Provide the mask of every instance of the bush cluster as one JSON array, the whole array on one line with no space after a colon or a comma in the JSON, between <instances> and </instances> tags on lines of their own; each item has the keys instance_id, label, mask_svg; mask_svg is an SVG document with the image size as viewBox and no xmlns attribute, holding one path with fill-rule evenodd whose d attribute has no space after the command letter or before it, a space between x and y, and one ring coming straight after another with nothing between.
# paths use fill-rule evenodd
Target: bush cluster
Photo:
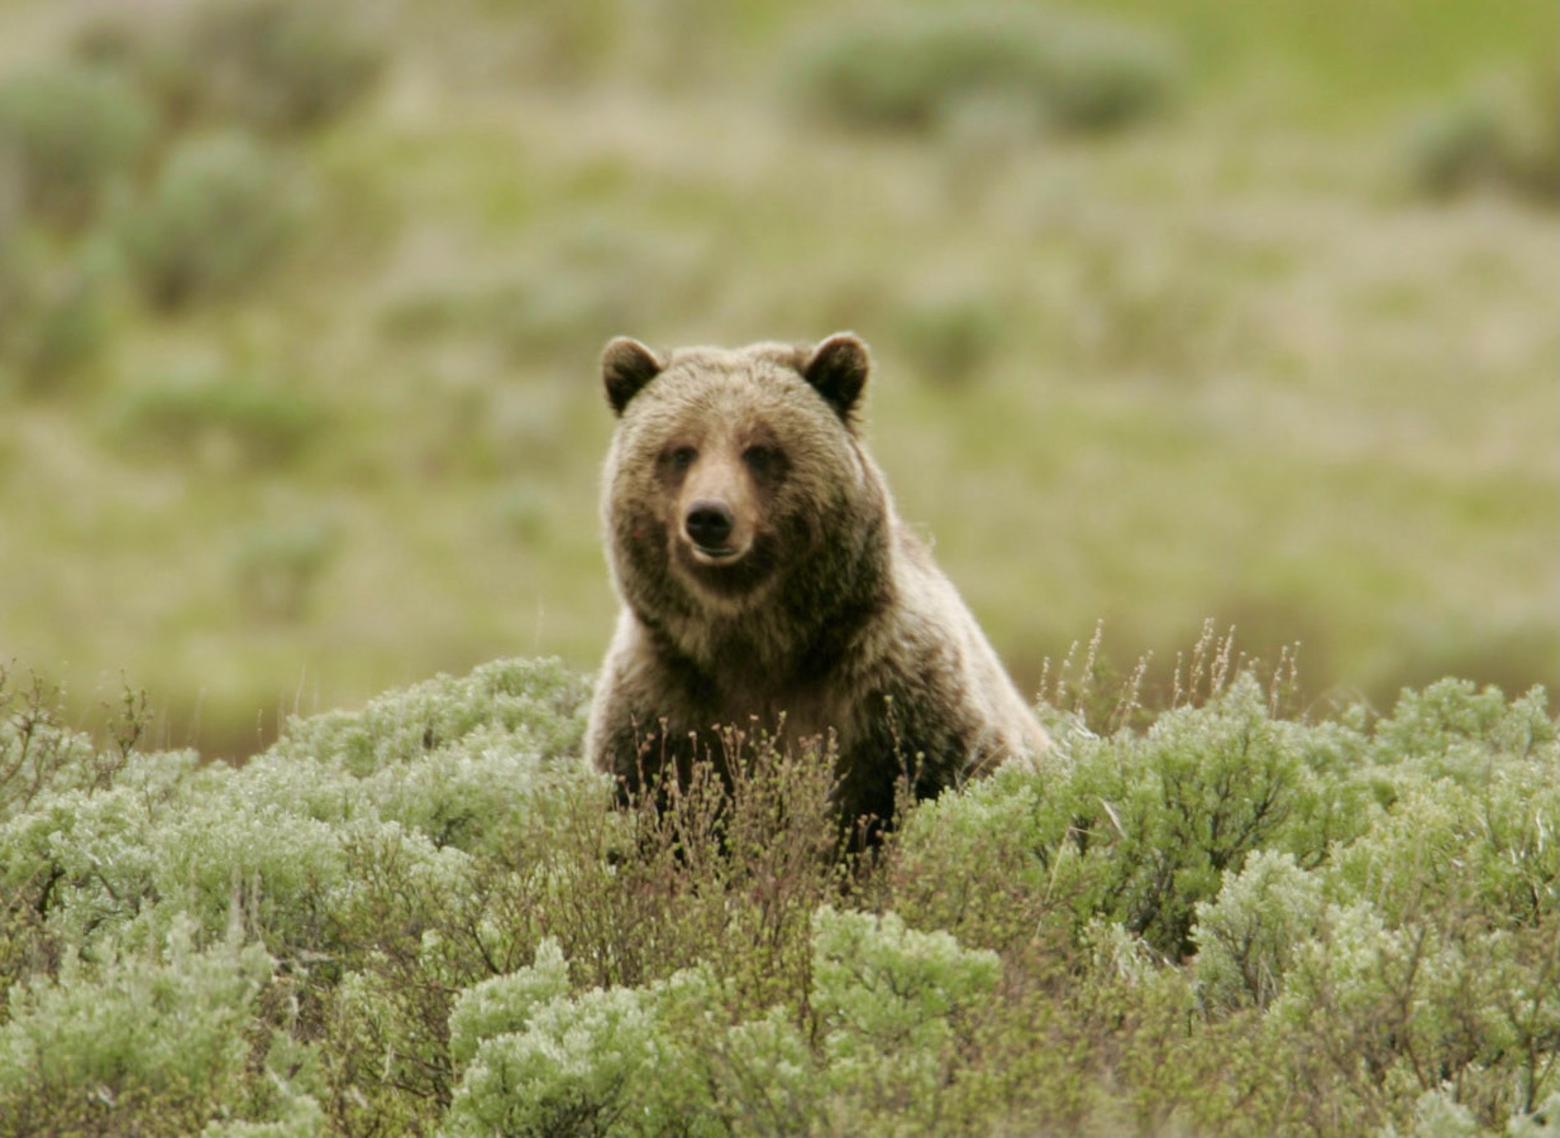
<instances>
[{"instance_id":1,"label":"bush cluster","mask_svg":"<svg viewBox=\"0 0 1560 1138\"><path fill-rule=\"evenodd\" d=\"M1384 719L1352 707L1321 723L1285 719L1250 675L1104 738L1061 716L1057 751L1041 770L1014 767L903 812L878 847L851 855L829 811L829 753L776 751L765 738L732 731L730 783L702 767L630 804L577 758L589 685L552 662L504 661L385 696L362 709L293 721L277 745L241 766L136 751L133 729L105 748L60 726L45 693L7 690L0 753L0 1133L589 1134L1128 1132L1550 1134L1560 1107L1560 846L1560 749L1540 691L1515 700L1450 679L1404 698Z\"/></svg>"},{"instance_id":2,"label":"bush cluster","mask_svg":"<svg viewBox=\"0 0 1560 1138\"><path fill-rule=\"evenodd\" d=\"M252 287L281 259L299 225L305 178L290 138L340 116L371 89L384 57L343 6L292 0L206 0L161 12L105 13L85 25L73 58L40 61L0 78L0 385L38 389L55 383L92 357L105 341L122 294L139 293L153 307L169 310L238 294Z\"/></svg>"},{"instance_id":3,"label":"bush cluster","mask_svg":"<svg viewBox=\"0 0 1560 1138\"><path fill-rule=\"evenodd\" d=\"M1511 193L1543 205L1553 206L1560 191L1560 66L1551 58L1526 74L1505 76L1468 87L1421 113L1408 130L1403 148L1410 182L1420 193L1446 199L1480 187Z\"/></svg>"},{"instance_id":4,"label":"bush cluster","mask_svg":"<svg viewBox=\"0 0 1560 1138\"><path fill-rule=\"evenodd\" d=\"M340 115L367 94L384 65L383 50L368 33L354 4L321 5L299 0L206 0L168 8L167 12L104 13L80 30L77 47L81 56L130 76L171 121L237 124L274 135L316 128Z\"/></svg>"},{"instance_id":5,"label":"bush cluster","mask_svg":"<svg viewBox=\"0 0 1560 1138\"><path fill-rule=\"evenodd\" d=\"M100 68L67 64L17 73L0 82L0 180L27 211L62 227L78 226L89 220L146 156L157 124L154 109L141 92L117 75Z\"/></svg>"},{"instance_id":6,"label":"bush cluster","mask_svg":"<svg viewBox=\"0 0 1560 1138\"><path fill-rule=\"evenodd\" d=\"M267 380L221 376L180 376L146 384L124 394L117 418L117 429L127 447L178 461L195 461L217 466L271 466L291 460L316 437L325 424L325 413L310 397Z\"/></svg>"},{"instance_id":7,"label":"bush cluster","mask_svg":"<svg viewBox=\"0 0 1560 1138\"><path fill-rule=\"evenodd\" d=\"M79 66L35 67L0 79L0 391L11 372L11 385L30 389L51 382L94 353L106 335L118 271L114 241L97 226L99 218L120 208L134 186L150 151L155 127L154 111L134 88L102 69Z\"/></svg>"},{"instance_id":8,"label":"bush cluster","mask_svg":"<svg viewBox=\"0 0 1560 1138\"><path fill-rule=\"evenodd\" d=\"M150 301L163 308L179 308L198 298L230 296L253 282L264 269L276 261L296 221L297 206L283 168L272 155L241 133L184 140L170 152L153 185L126 224L125 241L129 258Z\"/></svg>"},{"instance_id":9,"label":"bush cluster","mask_svg":"<svg viewBox=\"0 0 1560 1138\"><path fill-rule=\"evenodd\" d=\"M0 392L7 386L7 371L12 372L11 385L32 393L55 385L98 352L114 328L116 303L121 291L120 259L111 241L84 240L62 254L52 240L19 224L6 233L7 221L0 217Z\"/></svg>"},{"instance_id":10,"label":"bush cluster","mask_svg":"<svg viewBox=\"0 0 1560 1138\"><path fill-rule=\"evenodd\" d=\"M851 127L925 132L945 125L976 104L984 114L999 109L1013 110L1037 128L1080 134L1100 133L1128 126L1167 108L1180 85L1174 50L1148 29L1041 8L989 4L973 8L901 8L852 24L831 25L826 35L801 43L790 72L798 76L798 96L812 111Z\"/></svg>"}]
</instances>

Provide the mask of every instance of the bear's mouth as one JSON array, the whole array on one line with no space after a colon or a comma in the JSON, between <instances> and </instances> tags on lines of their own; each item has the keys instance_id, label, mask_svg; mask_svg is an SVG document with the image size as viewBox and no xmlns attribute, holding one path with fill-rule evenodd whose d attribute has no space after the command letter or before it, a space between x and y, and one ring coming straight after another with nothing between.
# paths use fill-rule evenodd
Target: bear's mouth
<instances>
[{"instance_id":1,"label":"bear's mouth","mask_svg":"<svg viewBox=\"0 0 1560 1138\"><path fill-rule=\"evenodd\" d=\"M678 543L677 558L685 575L698 585L716 595L734 597L750 592L770 576L775 563L770 544L759 536L739 546L702 546L687 540Z\"/></svg>"},{"instance_id":2,"label":"bear's mouth","mask_svg":"<svg viewBox=\"0 0 1560 1138\"><path fill-rule=\"evenodd\" d=\"M732 565L748 552L748 548L729 545L709 546L694 542L689 542L689 550L695 562L705 565Z\"/></svg>"}]
</instances>

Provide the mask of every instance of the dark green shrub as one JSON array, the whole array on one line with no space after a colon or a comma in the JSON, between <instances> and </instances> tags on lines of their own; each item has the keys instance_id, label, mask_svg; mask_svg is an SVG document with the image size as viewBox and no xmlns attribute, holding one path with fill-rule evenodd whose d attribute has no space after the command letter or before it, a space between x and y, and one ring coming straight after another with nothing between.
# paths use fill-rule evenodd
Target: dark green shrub
<instances>
[{"instance_id":1,"label":"dark green shrub","mask_svg":"<svg viewBox=\"0 0 1560 1138\"><path fill-rule=\"evenodd\" d=\"M1144 29L1011 5L973 8L890 9L871 20L827 27L804 44L791 68L800 76L800 97L814 111L849 126L917 130L933 129L971 99L1008 101L1031 108L1037 122L1064 132L1095 133L1122 127L1165 108L1177 86L1173 54L1166 43Z\"/></svg>"},{"instance_id":2,"label":"dark green shrub","mask_svg":"<svg viewBox=\"0 0 1560 1138\"><path fill-rule=\"evenodd\" d=\"M194 59L202 61L211 76L208 96L217 110L264 129L300 129L316 126L339 115L368 91L383 65L382 51L353 23L348 5L311 3L306 0L217 0L195 10L189 41Z\"/></svg>"},{"instance_id":3,"label":"dark green shrub","mask_svg":"<svg viewBox=\"0 0 1560 1138\"><path fill-rule=\"evenodd\" d=\"M89 237L61 246L36 230L20 228L10 232L0 231L0 370L9 369L15 377L14 386L38 394L66 385L78 370L97 356L109 337L122 288L122 265L110 243Z\"/></svg>"},{"instance_id":4,"label":"dark green shrub","mask_svg":"<svg viewBox=\"0 0 1560 1138\"><path fill-rule=\"evenodd\" d=\"M250 379L216 379L174 380L142 387L124 397L118 416L117 432L129 451L203 462L215 467L270 466L294 460L324 427L327 417L319 405L302 393Z\"/></svg>"},{"instance_id":5,"label":"dark green shrub","mask_svg":"<svg viewBox=\"0 0 1560 1138\"><path fill-rule=\"evenodd\" d=\"M898 315L899 338L916 367L932 380L951 385L979 377L1001 344L1005 321L1001 310L985 296L965 295L919 301L906 305Z\"/></svg>"},{"instance_id":6,"label":"dark green shrub","mask_svg":"<svg viewBox=\"0 0 1560 1138\"><path fill-rule=\"evenodd\" d=\"M188 7L175 5L128 10L111 7L94 12L78 27L71 45L72 56L86 65L114 73L141 92L159 111L165 127L171 132L187 128L202 106L202 90L205 79L205 63L186 49L184 28Z\"/></svg>"},{"instance_id":7,"label":"dark green shrub","mask_svg":"<svg viewBox=\"0 0 1560 1138\"><path fill-rule=\"evenodd\" d=\"M94 68L58 65L19 74L0 83L0 198L13 186L28 213L70 227L78 227L92 219L116 186L121 186L147 152L155 131L155 115L139 91L110 73Z\"/></svg>"},{"instance_id":8,"label":"dark green shrub","mask_svg":"<svg viewBox=\"0 0 1560 1138\"><path fill-rule=\"evenodd\" d=\"M532 482L513 488L494 504L493 511L499 529L513 538L521 548L537 549L549 535L552 525L551 509L553 500L544 488Z\"/></svg>"},{"instance_id":9,"label":"dark green shrub","mask_svg":"<svg viewBox=\"0 0 1560 1138\"><path fill-rule=\"evenodd\" d=\"M1499 110L1486 99L1465 96L1459 100L1424 113L1411 129L1406 145L1411 178L1418 188L1431 195L1447 196L1479 182L1499 179L1504 164Z\"/></svg>"},{"instance_id":10,"label":"dark green shrub","mask_svg":"<svg viewBox=\"0 0 1560 1138\"><path fill-rule=\"evenodd\" d=\"M318 521L251 527L245 534L232 559L234 581L246 609L259 618L283 621L297 620L305 615L314 589L339 548L338 532L332 526Z\"/></svg>"},{"instance_id":11,"label":"dark green shrub","mask_svg":"<svg viewBox=\"0 0 1560 1138\"><path fill-rule=\"evenodd\" d=\"M35 981L11 992L8 1020L0 1029L0 1134L197 1133L210 1121L238 1122L233 1109L245 1096L251 1048L245 1033L253 1022L257 992L271 978L272 963L258 946L199 948L190 922L175 922L164 951L116 954L96 968L70 953L57 982ZM290 1122L305 1125L320 1113L303 1100L293 1100Z\"/></svg>"},{"instance_id":12,"label":"dark green shrub","mask_svg":"<svg viewBox=\"0 0 1560 1138\"><path fill-rule=\"evenodd\" d=\"M139 10L123 17L111 14L89 23L78 36L78 52L89 59L122 70L155 96L175 123L196 120L239 124L270 133L316 128L340 116L370 92L385 63L385 48L368 34L353 5L312 3L307 0L206 0L163 16Z\"/></svg>"},{"instance_id":13,"label":"dark green shrub","mask_svg":"<svg viewBox=\"0 0 1560 1138\"><path fill-rule=\"evenodd\" d=\"M412 341L455 335L490 337L518 360L533 364L540 355L566 356L581 341L609 335L612 328L649 324L700 294L710 263L707 247L681 239L655 239L639 229L599 214L585 213L537 248L535 256L498 279L461 289L419 287L398 297L384 312L385 333Z\"/></svg>"},{"instance_id":14,"label":"dark green shrub","mask_svg":"<svg viewBox=\"0 0 1560 1138\"><path fill-rule=\"evenodd\" d=\"M697 764L687 777L652 789L625 810L604 820L576 809L562 816L557 849L531 851L547 869L544 879L525 882L529 896L523 905L507 899L506 906L528 912L538 929L556 936L581 980L592 983L636 986L669 976L683 961L719 959L736 999L749 1008L764 1008L779 998L798 998L807 987L809 918L816 905L850 890L835 854L843 838L829 800L833 785L832 762L810 748L792 753L734 731L723 744L730 790L712 763Z\"/></svg>"},{"instance_id":15,"label":"dark green shrub","mask_svg":"<svg viewBox=\"0 0 1560 1138\"><path fill-rule=\"evenodd\" d=\"M193 302L233 295L252 287L280 258L300 221L300 203L294 179L273 154L242 134L227 134L184 141L171 152L148 195L126 221L125 243L131 264L149 300L160 308L176 309Z\"/></svg>"},{"instance_id":16,"label":"dark green shrub","mask_svg":"<svg viewBox=\"0 0 1560 1138\"><path fill-rule=\"evenodd\" d=\"M1423 194L1443 198L1481 187L1509 191L1552 206L1560 193L1560 71L1552 58L1525 77L1493 80L1465 90L1421 114L1406 135L1404 150L1410 183Z\"/></svg>"},{"instance_id":17,"label":"dark green shrub","mask_svg":"<svg viewBox=\"0 0 1560 1138\"><path fill-rule=\"evenodd\" d=\"M578 83L598 75L619 57L619 48L631 23L623 18L624 10L616 0L488 0L491 7L511 16L518 14L523 18L513 21L516 71L530 81L565 85ZM688 15L682 9L662 12L660 20L682 26Z\"/></svg>"}]
</instances>

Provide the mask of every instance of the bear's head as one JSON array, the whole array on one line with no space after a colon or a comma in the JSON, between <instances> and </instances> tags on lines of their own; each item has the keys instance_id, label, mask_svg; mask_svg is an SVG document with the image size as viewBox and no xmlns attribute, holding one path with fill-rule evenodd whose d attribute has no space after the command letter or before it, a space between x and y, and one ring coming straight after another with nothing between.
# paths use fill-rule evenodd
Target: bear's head
<instances>
[{"instance_id":1,"label":"bear's head","mask_svg":"<svg viewBox=\"0 0 1560 1138\"><path fill-rule=\"evenodd\" d=\"M811 348L763 343L735 350L691 347L663 355L630 338L613 339L602 354L606 395L619 420L604 474L603 507L614 574L626 600L643 618L663 623L713 612L736 613L774 600L774 589L805 594L808 580L844 572L881 527L882 486L858 443L855 418L870 367L869 350L856 336L841 332Z\"/></svg>"}]
</instances>

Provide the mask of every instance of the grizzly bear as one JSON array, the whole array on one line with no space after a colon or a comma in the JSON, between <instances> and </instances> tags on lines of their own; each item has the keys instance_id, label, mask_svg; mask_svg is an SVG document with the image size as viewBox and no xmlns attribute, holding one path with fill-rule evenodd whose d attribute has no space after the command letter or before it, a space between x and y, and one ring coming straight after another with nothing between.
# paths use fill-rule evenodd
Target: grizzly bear
<instances>
[{"instance_id":1,"label":"grizzly bear","mask_svg":"<svg viewBox=\"0 0 1560 1138\"><path fill-rule=\"evenodd\" d=\"M1049 741L955 589L897 514L882 474L861 442L857 415L870 367L869 349L851 333L839 333L810 348L765 342L736 350L688 347L662 355L629 338L615 338L604 349L602 366L607 398L619 421L604 469L602 503L610 568L622 607L595 691L587 735L587 756L630 796L671 762L681 769L695 756L722 762L720 730L755 725L784 745L814 745L836 756L836 803L845 823L891 818L900 777L923 799L1014 756L1037 754Z\"/></svg>"}]
</instances>

